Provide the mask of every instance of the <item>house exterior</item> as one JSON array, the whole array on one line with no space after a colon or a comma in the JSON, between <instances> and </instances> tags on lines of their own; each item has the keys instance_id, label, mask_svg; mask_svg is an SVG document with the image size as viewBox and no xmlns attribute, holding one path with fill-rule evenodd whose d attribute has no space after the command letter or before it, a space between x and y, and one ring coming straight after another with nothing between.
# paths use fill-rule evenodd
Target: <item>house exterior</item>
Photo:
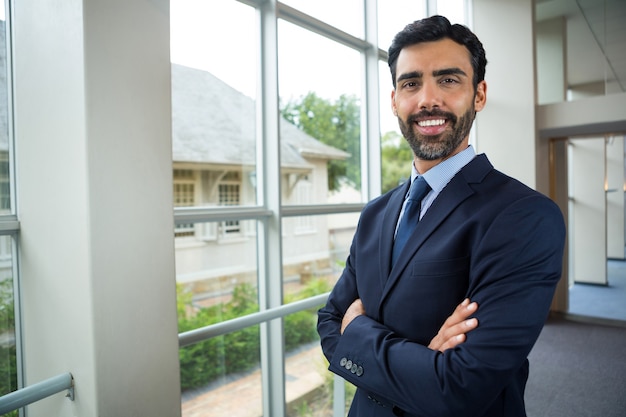
<instances>
[{"instance_id":1,"label":"house exterior","mask_svg":"<svg viewBox=\"0 0 626 417\"><path fill-rule=\"evenodd\" d=\"M172 93L173 189L175 206L243 206L256 204L256 110L254 101L205 71L172 64ZM177 225L175 232L177 282L184 285L198 296L230 291L234 285L245 282L256 284L257 257L256 252L256 220ZM304 205L329 201L327 166L328 160L348 158L347 152L323 144L283 119L280 124L281 156L281 191L283 205ZM301 279L316 271L327 271L331 266L328 216L308 216L283 218L283 260L285 280Z\"/></svg>"},{"instance_id":2,"label":"house exterior","mask_svg":"<svg viewBox=\"0 0 626 417\"><path fill-rule=\"evenodd\" d=\"M172 103L173 191L175 206L243 206L256 204L255 174L256 154L256 122L254 101L205 71L172 64ZM243 282L256 283L257 258L256 253L256 220L198 224L178 225L175 231L177 282L200 294L229 291L235 285ZM308 204L328 201L327 162L332 159L346 159L347 153L324 144L306 134L284 119L281 124L281 163L283 204ZM291 217L283 219L285 279L298 279L313 271L328 270L330 261L329 224L326 216ZM0 211L10 213L9 153L8 142L6 71L0 70L0 177ZM11 239L3 236L0 240L0 280L11 278ZM0 48L0 69L7 67L5 48ZM4 22L0 20L0 33L4 35Z\"/></svg>"}]
</instances>

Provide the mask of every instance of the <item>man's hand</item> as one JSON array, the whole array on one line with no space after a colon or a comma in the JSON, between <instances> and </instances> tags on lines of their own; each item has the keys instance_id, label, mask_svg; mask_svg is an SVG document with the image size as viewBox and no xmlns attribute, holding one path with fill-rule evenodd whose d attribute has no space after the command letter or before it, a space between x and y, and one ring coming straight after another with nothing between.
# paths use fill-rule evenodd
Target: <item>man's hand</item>
<instances>
[{"instance_id":1,"label":"man's hand","mask_svg":"<svg viewBox=\"0 0 626 417\"><path fill-rule=\"evenodd\" d=\"M365 311L364 307L360 299L356 299L350 306L347 310L343 317L340 331L342 335L345 329L354 319L360 315L364 315Z\"/></svg>"},{"instance_id":2,"label":"man's hand","mask_svg":"<svg viewBox=\"0 0 626 417\"><path fill-rule=\"evenodd\" d=\"M440 329L438 333L431 341L428 347L431 349L443 352L448 349L452 348L462 343L466 340L466 334L478 326L478 321L476 318L466 319L477 310L478 306L474 301L470 303L470 299L466 299L460 304L459 304L451 316L449 316Z\"/></svg>"},{"instance_id":3,"label":"man's hand","mask_svg":"<svg viewBox=\"0 0 626 417\"><path fill-rule=\"evenodd\" d=\"M466 334L478 326L478 320L475 318L467 319L476 311L478 307L477 303L473 302L470 303L470 299L465 299L462 303L458 305L452 315L448 317L440 329L437 335L433 338L428 346L431 349L443 352L458 345L466 340ZM357 317L365 314L365 309L360 299L356 299L348 308L342 320L340 332L343 334L346 327Z\"/></svg>"}]
</instances>

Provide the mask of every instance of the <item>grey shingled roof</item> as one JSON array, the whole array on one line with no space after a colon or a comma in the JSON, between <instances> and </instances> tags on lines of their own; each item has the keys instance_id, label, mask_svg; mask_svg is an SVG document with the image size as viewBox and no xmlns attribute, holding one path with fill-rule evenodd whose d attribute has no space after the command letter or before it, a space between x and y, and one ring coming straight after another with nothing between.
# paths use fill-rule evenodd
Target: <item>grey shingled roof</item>
<instances>
[{"instance_id":1,"label":"grey shingled roof","mask_svg":"<svg viewBox=\"0 0 626 417\"><path fill-rule=\"evenodd\" d=\"M208 72L175 64L172 64L172 104L173 158L174 162L185 162L234 165L256 165L256 116L254 100L246 96L223 82ZM306 168L312 166L305 158L334 159L346 159L350 154L316 140L282 118L280 125L281 145L281 167Z\"/></svg>"},{"instance_id":2,"label":"grey shingled roof","mask_svg":"<svg viewBox=\"0 0 626 417\"><path fill-rule=\"evenodd\" d=\"M254 100L232 88L208 72L178 65L172 63L172 91L173 161L178 162L186 162L215 164L256 165L255 137L256 121ZM339 159L346 159L350 154L324 144L301 131L289 122L281 119L280 129L281 139L281 159L283 167L308 168L312 165L304 158ZM0 20L0 150L7 151L8 145L6 69L6 48L4 44L5 22Z\"/></svg>"}]
</instances>

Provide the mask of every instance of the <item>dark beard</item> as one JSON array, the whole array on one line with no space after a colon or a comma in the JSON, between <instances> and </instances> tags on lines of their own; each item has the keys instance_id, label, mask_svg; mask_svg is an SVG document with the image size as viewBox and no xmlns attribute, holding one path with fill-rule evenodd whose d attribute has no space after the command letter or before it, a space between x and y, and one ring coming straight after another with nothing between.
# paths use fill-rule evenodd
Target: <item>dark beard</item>
<instances>
[{"instance_id":1,"label":"dark beard","mask_svg":"<svg viewBox=\"0 0 626 417\"><path fill-rule=\"evenodd\" d=\"M454 114L439 110L427 111L425 110L417 114L410 115L405 123L399 116L398 118L399 126L401 131L417 158L430 161L445 158L452 154L469 134L475 115L473 103L465 114L458 119ZM418 119L423 117L441 117L450 121L452 131L443 133L436 136L427 136L418 134L415 125Z\"/></svg>"}]
</instances>

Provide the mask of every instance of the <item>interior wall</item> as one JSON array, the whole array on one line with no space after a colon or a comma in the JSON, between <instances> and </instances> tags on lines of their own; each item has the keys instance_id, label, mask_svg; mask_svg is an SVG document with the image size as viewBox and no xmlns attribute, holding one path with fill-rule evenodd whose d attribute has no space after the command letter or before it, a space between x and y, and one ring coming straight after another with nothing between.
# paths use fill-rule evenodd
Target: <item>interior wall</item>
<instances>
[{"instance_id":1,"label":"interior wall","mask_svg":"<svg viewBox=\"0 0 626 417\"><path fill-rule=\"evenodd\" d=\"M539 104L544 104L564 101L566 97L566 91L567 87L565 66L566 64L566 23L564 17L558 17L552 19L546 20L536 23L535 28L535 38L537 73L537 96Z\"/></svg>"},{"instance_id":2,"label":"interior wall","mask_svg":"<svg viewBox=\"0 0 626 417\"><path fill-rule=\"evenodd\" d=\"M63 373L72 372L75 385L74 402L60 393L28 406L28 416L180 416L180 396L173 237L169 35L168 0L83 1L71 0L60 2L34 0L14 3L15 114L17 199L20 233L25 381L26 386Z\"/></svg>"},{"instance_id":3,"label":"interior wall","mask_svg":"<svg viewBox=\"0 0 626 417\"><path fill-rule=\"evenodd\" d=\"M536 115L537 127L541 139L597 134L626 131L626 93L597 96L573 101L541 105L537 107Z\"/></svg>"},{"instance_id":4,"label":"interior wall","mask_svg":"<svg viewBox=\"0 0 626 417\"><path fill-rule=\"evenodd\" d=\"M549 142L555 138L586 135L603 135L611 132L626 131L626 115L623 110L626 106L626 93L588 98L570 102L556 103L538 106L536 113L537 119L538 141L542 143ZM566 273L558 286L552 310L566 313L568 309L569 285L563 285L569 281ZM553 176L554 180L551 186L551 194L558 196L568 189L567 175L558 174L558 163L559 153L557 149L551 159L557 164L557 175ZM567 220L569 216L569 209L567 199L556 199ZM565 260L571 259L574 255L566 251ZM587 169L604 169L601 167L595 166ZM568 263L566 262L564 271L567 271ZM573 232L569 229L568 236Z\"/></svg>"},{"instance_id":5,"label":"interior wall","mask_svg":"<svg viewBox=\"0 0 626 417\"><path fill-rule=\"evenodd\" d=\"M476 138L477 152L485 152L496 168L518 179L533 188L537 188L535 129L535 104L534 39L532 30L534 23L534 6L532 0L473 0L473 29L483 44L486 51L488 63L486 70L487 94L487 103L485 109L476 116ZM548 165L543 168L545 183L540 186L542 192L547 188Z\"/></svg>"},{"instance_id":6,"label":"interior wall","mask_svg":"<svg viewBox=\"0 0 626 417\"><path fill-rule=\"evenodd\" d=\"M90 277L89 217L87 195L88 172L85 161L86 149L85 135L84 86L85 75L82 70L82 30L80 1L67 2L62 6L43 1L15 4L14 22L15 66L14 119L16 143L17 214L20 221L20 260L22 311L22 335L25 372L24 384L29 385L63 373L72 372L80 387L80 397L73 403L58 395L27 408L30 415L57 415L71 415L72 410L79 410L87 416L96 416L95 343L92 327L94 316L91 301L93 297ZM40 16L54 16L54 19L41 19Z\"/></svg>"}]
</instances>

